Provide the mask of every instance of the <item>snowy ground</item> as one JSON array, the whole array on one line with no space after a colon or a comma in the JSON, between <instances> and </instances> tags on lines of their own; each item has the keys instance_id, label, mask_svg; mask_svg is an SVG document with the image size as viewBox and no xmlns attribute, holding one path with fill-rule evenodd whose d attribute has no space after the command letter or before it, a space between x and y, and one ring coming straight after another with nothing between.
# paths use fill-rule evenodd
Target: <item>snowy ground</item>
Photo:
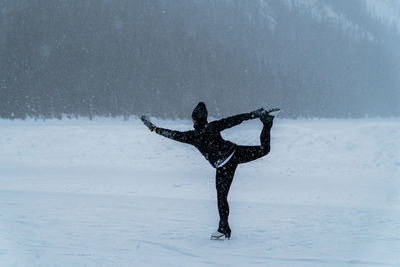
<instances>
[{"instance_id":1,"label":"snowy ground","mask_svg":"<svg viewBox=\"0 0 400 267\"><path fill-rule=\"evenodd\" d=\"M0 266L259 266L400 266L400 119L324 120L276 120L272 133L272 151L267 157L239 166L230 193L232 238L228 241L211 241L208 236L216 229L218 220L214 184L214 170L195 148L169 140L150 132L136 118L128 121L99 119L94 121L82 120L55 121L0 121ZM224 137L240 144L258 144L261 122L251 121L224 132ZM192 128L189 121L171 121L155 120L156 125L183 130Z\"/></svg>"}]
</instances>

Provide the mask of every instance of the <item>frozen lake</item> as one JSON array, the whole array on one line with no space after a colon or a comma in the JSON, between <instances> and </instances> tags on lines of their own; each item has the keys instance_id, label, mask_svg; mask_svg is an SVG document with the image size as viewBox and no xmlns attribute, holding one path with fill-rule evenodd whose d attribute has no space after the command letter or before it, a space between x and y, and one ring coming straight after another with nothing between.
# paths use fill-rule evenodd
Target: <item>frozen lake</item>
<instances>
[{"instance_id":1,"label":"frozen lake","mask_svg":"<svg viewBox=\"0 0 400 267\"><path fill-rule=\"evenodd\" d=\"M119 119L24 121L0 120L0 266L216 266L400 266L400 119L320 120L281 120L277 117L272 132L272 149L270 154L259 160L239 166L230 193L232 239L224 241L211 241L208 236L216 230L218 219L215 186L215 171L194 147L169 140L147 130L138 119L123 121ZM261 122L251 121L223 132L224 138L245 145L258 144ZM192 127L189 121L154 120L155 124L166 128L188 130Z\"/></svg>"}]
</instances>

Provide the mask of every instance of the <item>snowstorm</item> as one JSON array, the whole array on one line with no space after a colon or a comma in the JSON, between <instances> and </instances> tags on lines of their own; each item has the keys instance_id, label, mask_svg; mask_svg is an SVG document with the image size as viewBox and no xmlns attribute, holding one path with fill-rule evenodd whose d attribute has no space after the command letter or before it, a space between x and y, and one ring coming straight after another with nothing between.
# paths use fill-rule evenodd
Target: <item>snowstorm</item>
<instances>
[{"instance_id":1,"label":"snowstorm","mask_svg":"<svg viewBox=\"0 0 400 267\"><path fill-rule=\"evenodd\" d=\"M370 266L400 266L400 0L0 0L0 267L55 267L86 266L90 267L227 266L323 267Z\"/></svg>"},{"instance_id":2,"label":"snowstorm","mask_svg":"<svg viewBox=\"0 0 400 267\"><path fill-rule=\"evenodd\" d=\"M45 1L1 0L0 53L0 117L5 118L60 118L64 116L126 116L147 113L158 117L185 118L198 101L207 102L212 116L227 115L263 106L278 106L282 108L282 117L354 118L361 117L391 117L400 115L400 6L398 1L364 0L320 0L209 0L205 1L183 0L132 1L128 0L109 1L103 0L68 1L64 0Z\"/></svg>"}]
</instances>

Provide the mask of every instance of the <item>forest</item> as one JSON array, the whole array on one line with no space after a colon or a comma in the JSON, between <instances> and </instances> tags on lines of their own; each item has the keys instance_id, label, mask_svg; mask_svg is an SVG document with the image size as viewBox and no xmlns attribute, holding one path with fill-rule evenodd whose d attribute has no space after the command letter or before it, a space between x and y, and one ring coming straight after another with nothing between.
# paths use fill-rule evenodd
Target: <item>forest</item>
<instances>
[{"instance_id":1,"label":"forest","mask_svg":"<svg viewBox=\"0 0 400 267\"><path fill-rule=\"evenodd\" d=\"M262 106L283 108L282 116L290 118L309 117L331 118L392 117L400 115L400 53L398 47L400 36L398 29L371 16L363 0L316 1L324 7L302 5L294 0L209 0L205 1L187 0L117 0L48 1L44 0L0 0L0 117L9 119L20 118L46 118L112 116L128 116L144 114L167 118L190 118L190 112L199 100L207 103L210 115L215 117L253 110ZM315 10L326 10L319 13Z\"/></svg>"}]
</instances>

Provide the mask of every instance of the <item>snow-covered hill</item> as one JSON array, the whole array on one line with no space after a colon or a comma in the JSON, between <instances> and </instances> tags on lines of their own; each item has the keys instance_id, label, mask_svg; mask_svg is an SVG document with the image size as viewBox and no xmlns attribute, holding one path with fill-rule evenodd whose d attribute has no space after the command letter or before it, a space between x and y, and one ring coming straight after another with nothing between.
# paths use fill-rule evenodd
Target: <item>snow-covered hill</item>
<instances>
[{"instance_id":1,"label":"snow-covered hill","mask_svg":"<svg viewBox=\"0 0 400 267\"><path fill-rule=\"evenodd\" d=\"M376 18L386 23L390 26L393 26L397 28L400 33L400 1L394 0L365 0L368 9L371 15Z\"/></svg>"},{"instance_id":2,"label":"snow-covered hill","mask_svg":"<svg viewBox=\"0 0 400 267\"><path fill-rule=\"evenodd\" d=\"M373 0L351 1L347 1L345 5L341 1L307 0L285 0L285 2L289 8L295 8L300 11L306 12L319 21L330 21L340 27L345 32L351 33L352 37L357 37L366 38L372 41L375 40L375 36L370 31L366 25L359 22L355 19L358 15L366 12L372 19L379 23L382 22L389 27L396 27L400 34L400 2L396 0ZM343 12L344 5L346 8L347 12ZM269 0L260 0L264 2ZM353 10L350 13L349 10Z\"/></svg>"},{"instance_id":3,"label":"snow-covered hill","mask_svg":"<svg viewBox=\"0 0 400 267\"><path fill-rule=\"evenodd\" d=\"M130 121L98 119L93 121L83 120L41 121L0 121L0 266L214 266L219 265L256 266L396 266L400 264L400 179L400 121L396 119L328 120L276 120L272 133L272 152L264 158L239 167L230 193L232 237L230 241L218 242L209 240L210 233L214 231L218 220L214 184L214 170L193 147L169 140L150 132L136 119ZM261 125L258 121L250 121L223 133L224 137L240 144L257 144ZM192 128L189 121L153 120L157 125L183 130Z\"/></svg>"},{"instance_id":4,"label":"snow-covered hill","mask_svg":"<svg viewBox=\"0 0 400 267\"><path fill-rule=\"evenodd\" d=\"M365 38L371 41L375 39L368 29L362 25L358 23L349 15L344 13L339 9L335 6L335 1L328 2L320 0L284 0L290 9L295 7L299 12L306 12L313 17L316 21L327 21L336 26L340 28L343 32L347 32L354 38ZM357 12L363 12L361 9Z\"/></svg>"}]
</instances>

